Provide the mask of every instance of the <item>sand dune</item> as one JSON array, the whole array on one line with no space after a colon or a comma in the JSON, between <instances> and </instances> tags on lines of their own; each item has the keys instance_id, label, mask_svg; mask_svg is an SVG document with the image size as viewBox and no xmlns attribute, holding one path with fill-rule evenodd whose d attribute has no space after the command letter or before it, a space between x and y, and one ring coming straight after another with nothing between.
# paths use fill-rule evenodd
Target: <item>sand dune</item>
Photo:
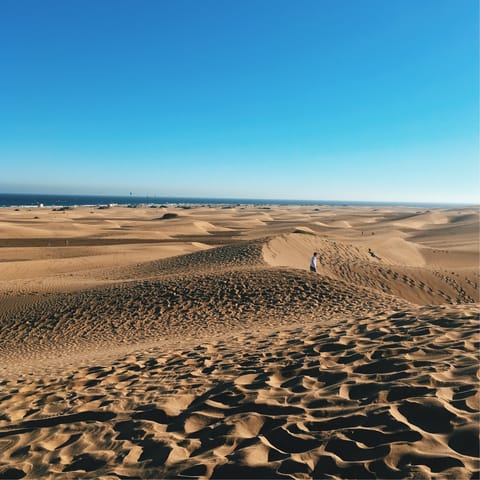
<instances>
[{"instance_id":1,"label":"sand dune","mask_svg":"<svg viewBox=\"0 0 480 480\"><path fill-rule=\"evenodd\" d=\"M38 208L36 224L30 225L31 211L0 210L0 373L0 478L301 478L477 478L479 474L479 345L478 234L478 213L474 209L426 211L395 209L304 207L244 207L226 208L206 206L188 209L115 208L97 211L86 207L60 213ZM35 242L53 241L62 217L67 225L60 247ZM319 251L319 274L306 272L312 251ZM167 211L180 215L170 220L155 221Z\"/></svg>"},{"instance_id":2,"label":"sand dune","mask_svg":"<svg viewBox=\"0 0 480 480\"><path fill-rule=\"evenodd\" d=\"M478 282L478 274L470 271L447 272L436 268L421 268L417 266L425 263L419 247L398 238L382 242L382 247L374 251L376 257L372 257L366 246L342 243L304 234L287 234L273 239L264 246L265 261L274 266L288 266L296 268L304 268L306 259L312 251L319 251L320 272L326 275L394 295L417 304L468 303L479 301ZM370 242L371 246L379 243ZM414 268L410 264L418 264Z\"/></svg>"}]
</instances>

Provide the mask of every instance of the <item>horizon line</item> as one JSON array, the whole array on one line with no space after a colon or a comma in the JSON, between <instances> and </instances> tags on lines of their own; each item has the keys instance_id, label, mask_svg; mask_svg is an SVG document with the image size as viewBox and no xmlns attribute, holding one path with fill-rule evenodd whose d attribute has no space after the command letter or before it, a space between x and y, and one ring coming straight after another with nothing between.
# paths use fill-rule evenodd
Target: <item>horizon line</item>
<instances>
[{"instance_id":1,"label":"horizon line","mask_svg":"<svg viewBox=\"0 0 480 480\"><path fill-rule=\"evenodd\" d=\"M280 202L284 203L293 202L297 203L302 202L307 202L310 204L320 204L323 202L333 202L347 204L370 204L374 205L379 204L403 204L411 206L420 205L427 205L476 206L480 206L480 202L431 201L427 200L375 200L319 199L285 198L240 197L230 197L212 196L208 197L198 196L143 194L87 193L45 193L31 192L27 193L13 192L0 192L0 195L37 196L44 196L85 197L118 197L124 199L149 199L194 200L198 201L203 200L207 203L210 200L218 201L225 200L229 202L236 201L261 202ZM175 203L183 203L181 202L172 202Z\"/></svg>"}]
</instances>

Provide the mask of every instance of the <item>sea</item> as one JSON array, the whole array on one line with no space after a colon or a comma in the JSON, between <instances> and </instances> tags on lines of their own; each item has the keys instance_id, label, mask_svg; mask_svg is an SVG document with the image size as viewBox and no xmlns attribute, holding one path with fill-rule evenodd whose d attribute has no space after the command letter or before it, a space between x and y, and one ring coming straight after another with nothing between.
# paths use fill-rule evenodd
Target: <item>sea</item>
<instances>
[{"instance_id":1,"label":"sea","mask_svg":"<svg viewBox=\"0 0 480 480\"><path fill-rule=\"evenodd\" d=\"M184 197L145 196L123 195L79 195L57 194L36 194L0 193L0 208L55 207L98 206L110 206L114 205L135 207L140 206L156 206L165 205L169 206L182 205L186 206L203 205L223 205L228 206L255 205L262 206L273 205L338 206L359 206L382 207L404 206L422 208L442 208L468 206L464 204L408 202L385 202L318 200L257 199L233 198L206 198Z\"/></svg>"}]
</instances>

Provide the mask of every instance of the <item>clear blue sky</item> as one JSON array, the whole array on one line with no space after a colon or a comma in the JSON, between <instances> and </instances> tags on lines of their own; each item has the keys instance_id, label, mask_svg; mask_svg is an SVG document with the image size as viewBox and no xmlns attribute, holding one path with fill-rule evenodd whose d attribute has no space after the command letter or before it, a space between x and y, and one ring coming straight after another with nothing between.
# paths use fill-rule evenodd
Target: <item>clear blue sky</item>
<instances>
[{"instance_id":1,"label":"clear blue sky","mask_svg":"<svg viewBox=\"0 0 480 480\"><path fill-rule=\"evenodd\" d=\"M0 0L0 192L135 194L213 197L478 202L479 176L479 10L478 0L56 0Z\"/></svg>"}]
</instances>

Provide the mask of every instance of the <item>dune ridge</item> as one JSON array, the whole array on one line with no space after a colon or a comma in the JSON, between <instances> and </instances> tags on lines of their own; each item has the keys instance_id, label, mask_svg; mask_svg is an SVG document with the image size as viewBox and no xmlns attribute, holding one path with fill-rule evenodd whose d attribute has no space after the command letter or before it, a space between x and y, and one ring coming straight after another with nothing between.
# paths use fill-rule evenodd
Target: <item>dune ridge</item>
<instances>
[{"instance_id":1,"label":"dune ridge","mask_svg":"<svg viewBox=\"0 0 480 480\"><path fill-rule=\"evenodd\" d=\"M311 236L294 233L276 237L264 246L264 256L269 264L277 266L281 265L301 268L310 252L317 250L319 255L320 270L323 274L400 297L417 304L472 303L479 301L478 286L478 272L471 269L459 269L455 272L433 266L427 266L422 259L417 266L404 265L387 257L388 253L384 254L381 248L375 250L375 258L370 254L367 247L357 246ZM404 253L396 241L395 245L401 253L394 256L398 258L402 255L416 259L410 250L415 250L416 256L421 256L421 249L411 244Z\"/></svg>"}]
</instances>

